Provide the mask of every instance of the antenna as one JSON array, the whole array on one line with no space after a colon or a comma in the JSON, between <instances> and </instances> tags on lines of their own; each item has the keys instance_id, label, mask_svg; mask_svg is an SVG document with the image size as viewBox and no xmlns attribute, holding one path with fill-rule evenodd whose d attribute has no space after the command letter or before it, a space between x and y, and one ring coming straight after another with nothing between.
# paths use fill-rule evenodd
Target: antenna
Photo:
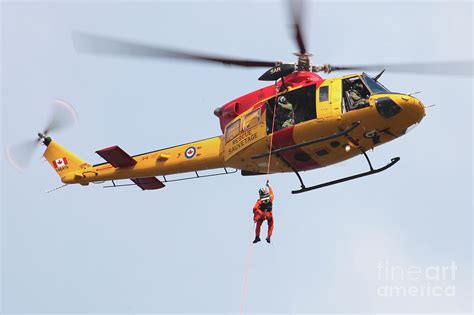
<instances>
[{"instance_id":1,"label":"antenna","mask_svg":"<svg viewBox=\"0 0 474 315\"><path fill-rule=\"evenodd\" d=\"M380 73L373 78L376 82L382 75L385 71L385 69L383 69Z\"/></svg>"},{"instance_id":2,"label":"antenna","mask_svg":"<svg viewBox=\"0 0 474 315\"><path fill-rule=\"evenodd\" d=\"M50 193L58 190L67 186L69 184L65 184L63 185L62 185L58 187L52 189L48 191L46 191L46 193Z\"/></svg>"}]
</instances>

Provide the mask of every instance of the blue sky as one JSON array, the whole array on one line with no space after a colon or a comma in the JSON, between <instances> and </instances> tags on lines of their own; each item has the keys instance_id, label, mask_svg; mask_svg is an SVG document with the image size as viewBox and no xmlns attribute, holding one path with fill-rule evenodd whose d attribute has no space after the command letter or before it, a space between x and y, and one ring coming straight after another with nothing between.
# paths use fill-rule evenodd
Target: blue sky
<instances>
[{"instance_id":1,"label":"blue sky","mask_svg":"<svg viewBox=\"0 0 474 315\"><path fill-rule=\"evenodd\" d=\"M383 174L297 196L290 193L299 183L293 174L271 175L276 196L274 243L249 247L253 237L251 208L265 179L233 175L169 184L164 190L143 192L139 188L103 189L98 184L89 187L69 186L49 195L44 192L60 185L57 176L41 158L40 149L27 174L19 174L2 159L1 206L2 240L1 313L239 313L245 274L249 273L243 310L256 313L472 312L472 78L393 74L388 72L380 79L390 90L406 93L422 91L418 96L426 105L434 104L421 124L410 133L369 153L375 165L383 165L394 156L401 156L401 162ZM2 147L33 137L46 123L53 98L66 99L79 112L80 126L52 137L90 163L102 161L93 151L116 144L134 154L220 134L220 128L213 109L240 95L266 85L256 79L265 71L172 61L120 59L79 55L74 52L70 35L73 30L88 31L176 47L260 59L293 61L296 48L291 40L285 5L277 1L84 2L1 2L1 87ZM306 37L315 63L355 64L472 59L472 2L382 2L311 2L307 12ZM425 279L414 281L379 281L376 266L382 261L394 266L443 266L455 261L458 268L455 280L430 282ZM455 285L455 297L379 297L376 289L385 284L406 286ZM339 165L302 174L308 183L316 183L365 170L365 161L359 157Z\"/></svg>"}]
</instances>

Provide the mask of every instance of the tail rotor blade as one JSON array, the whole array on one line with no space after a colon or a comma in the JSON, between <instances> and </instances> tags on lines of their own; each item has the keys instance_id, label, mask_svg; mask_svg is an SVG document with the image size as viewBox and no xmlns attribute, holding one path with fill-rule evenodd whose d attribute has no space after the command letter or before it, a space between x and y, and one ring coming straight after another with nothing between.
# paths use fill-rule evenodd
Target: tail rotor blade
<instances>
[{"instance_id":1,"label":"tail rotor blade","mask_svg":"<svg viewBox=\"0 0 474 315\"><path fill-rule=\"evenodd\" d=\"M24 172L29 164L33 155L35 151L38 146L38 140L29 140L6 148L5 152L7 161L16 169L21 172Z\"/></svg>"},{"instance_id":2,"label":"tail rotor blade","mask_svg":"<svg viewBox=\"0 0 474 315\"><path fill-rule=\"evenodd\" d=\"M53 113L50 121L44 131L45 135L53 131L58 131L62 129L66 128L77 123L78 121L78 116L74 108L70 104L65 101L61 100L54 100L53 105Z\"/></svg>"}]
</instances>

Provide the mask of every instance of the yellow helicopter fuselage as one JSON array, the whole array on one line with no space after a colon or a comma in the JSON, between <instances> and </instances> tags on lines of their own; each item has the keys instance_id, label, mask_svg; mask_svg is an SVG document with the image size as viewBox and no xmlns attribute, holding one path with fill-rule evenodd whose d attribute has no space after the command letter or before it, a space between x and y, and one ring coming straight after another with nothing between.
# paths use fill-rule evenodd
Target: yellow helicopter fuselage
<instances>
[{"instance_id":1,"label":"yellow helicopter fuselage","mask_svg":"<svg viewBox=\"0 0 474 315\"><path fill-rule=\"evenodd\" d=\"M47 148L44 155L66 184L76 183L86 185L91 182L98 182L111 180L143 178L229 167L241 170L243 175L304 171L332 165L351 158L377 146L393 140L406 133L407 129L421 121L425 114L423 103L412 96L385 91L368 94L363 107L350 109L348 105L352 101L344 85L353 84L350 80L370 81L362 74L340 77L323 80L312 72L307 74L299 72L295 80L287 79L289 83L281 82L273 93L269 92L271 87L254 92L259 95L258 101L243 106L236 101L233 105L234 115L228 115L224 125L222 118L225 114L220 112L223 135L137 155L129 156L119 148L114 147L98 151L108 162L95 165L91 165L80 159L52 140L45 141ZM295 102L292 125L283 127L278 125L278 99L282 95ZM329 137L349 129L356 125L351 131L338 137ZM268 155L271 146L272 150L282 150L280 154ZM57 167L57 160L66 162ZM371 83L365 85L369 92ZM323 139L312 144L316 139Z\"/></svg>"}]
</instances>

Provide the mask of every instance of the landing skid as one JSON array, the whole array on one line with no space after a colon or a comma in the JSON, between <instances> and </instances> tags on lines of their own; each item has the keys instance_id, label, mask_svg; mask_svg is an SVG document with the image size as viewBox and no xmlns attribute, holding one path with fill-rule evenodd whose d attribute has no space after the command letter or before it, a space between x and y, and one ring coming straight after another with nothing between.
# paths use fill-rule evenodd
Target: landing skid
<instances>
[{"instance_id":1,"label":"landing skid","mask_svg":"<svg viewBox=\"0 0 474 315\"><path fill-rule=\"evenodd\" d=\"M392 158L390 163L380 168L376 169L373 168L370 160L367 155L365 151L361 149L361 150L365 157L371 170L361 173L331 181L316 185L308 187L305 186L300 175L296 172L295 172L301 184L301 189L292 191L292 194L296 194L305 192L325 187L341 183L359 178L375 174L386 170L391 167L399 161L401 157Z\"/></svg>"}]
</instances>

